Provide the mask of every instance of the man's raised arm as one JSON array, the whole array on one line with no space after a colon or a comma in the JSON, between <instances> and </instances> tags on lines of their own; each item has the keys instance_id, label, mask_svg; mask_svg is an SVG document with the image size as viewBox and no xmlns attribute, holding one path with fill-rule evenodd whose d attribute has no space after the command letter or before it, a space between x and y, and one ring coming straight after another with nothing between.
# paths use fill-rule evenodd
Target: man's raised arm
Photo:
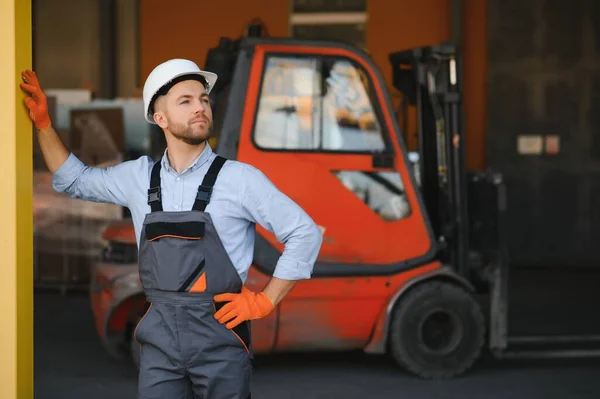
<instances>
[{"instance_id":1,"label":"man's raised arm","mask_svg":"<svg viewBox=\"0 0 600 399\"><path fill-rule=\"evenodd\" d=\"M70 152L52 126L48 111L47 99L40 86L40 84L35 72L27 70L22 73L23 83L20 84L21 89L30 94L25 100L25 104L29 110L29 114L38 132L38 138L42 153L47 166L51 173L55 173L62 164L66 161L69 156Z\"/></svg>"},{"instance_id":2,"label":"man's raised arm","mask_svg":"<svg viewBox=\"0 0 600 399\"><path fill-rule=\"evenodd\" d=\"M106 168L86 166L68 149L52 126L48 111L47 100L35 72L27 70L22 72L23 83L20 84L21 89L30 95L25 100L31 119L36 127L39 143L47 166L53 177L53 186L55 191L64 192L71 197L96 202L113 203L127 207L131 189L141 180L147 178L149 167L148 159L143 157L135 161L130 161Z\"/></svg>"}]
</instances>

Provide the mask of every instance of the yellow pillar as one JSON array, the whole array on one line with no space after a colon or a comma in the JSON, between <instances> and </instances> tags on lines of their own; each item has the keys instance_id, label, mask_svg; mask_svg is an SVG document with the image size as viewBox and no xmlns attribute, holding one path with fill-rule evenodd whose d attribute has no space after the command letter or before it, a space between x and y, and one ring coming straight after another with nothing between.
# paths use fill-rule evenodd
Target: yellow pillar
<instances>
[{"instance_id":1,"label":"yellow pillar","mask_svg":"<svg viewBox=\"0 0 600 399\"><path fill-rule=\"evenodd\" d=\"M32 129L23 104L24 97L18 86L21 70L32 67L32 47L31 0L0 0L0 47L2 58L0 65L0 91L2 98L0 105L0 177L0 264L2 269L0 280L0 399L33 399L33 274L32 270L33 248L32 177Z\"/></svg>"}]
</instances>

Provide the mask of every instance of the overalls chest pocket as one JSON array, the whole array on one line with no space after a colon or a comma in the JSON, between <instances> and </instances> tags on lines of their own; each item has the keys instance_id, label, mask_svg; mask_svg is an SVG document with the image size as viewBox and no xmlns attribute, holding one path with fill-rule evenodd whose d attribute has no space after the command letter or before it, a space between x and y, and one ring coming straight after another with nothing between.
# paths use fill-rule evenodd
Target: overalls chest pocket
<instances>
[{"instance_id":1,"label":"overalls chest pocket","mask_svg":"<svg viewBox=\"0 0 600 399\"><path fill-rule=\"evenodd\" d=\"M196 291L203 291L202 281L196 281L201 278L205 262L205 245L204 241L205 231L205 223L201 221L175 221L161 220L145 223L145 238L154 259L152 270L153 279L157 289L171 291L186 291L194 285Z\"/></svg>"}]
</instances>

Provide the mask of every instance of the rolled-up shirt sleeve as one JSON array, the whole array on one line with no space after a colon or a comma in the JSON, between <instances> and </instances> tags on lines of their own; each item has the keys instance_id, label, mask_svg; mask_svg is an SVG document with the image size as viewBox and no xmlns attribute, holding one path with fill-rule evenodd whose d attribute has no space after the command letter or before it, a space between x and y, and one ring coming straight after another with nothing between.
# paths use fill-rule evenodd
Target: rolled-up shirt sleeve
<instances>
[{"instance_id":1,"label":"rolled-up shirt sleeve","mask_svg":"<svg viewBox=\"0 0 600 399\"><path fill-rule=\"evenodd\" d=\"M123 206L128 206L129 190L135 178L135 172L140 169L141 164L146 160L141 158L137 160L124 162L114 166L104 167L92 167L84 165L72 152L67 159L55 172L52 177L52 184L55 191L61 193L66 193L69 197L95 202L112 203Z\"/></svg>"},{"instance_id":2,"label":"rolled-up shirt sleeve","mask_svg":"<svg viewBox=\"0 0 600 399\"><path fill-rule=\"evenodd\" d=\"M284 243L284 250L277 263L272 277L287 280L301 280L310 278L322 243L322 234L313 220L300 206L279 190L275 186L263 173L253 166L245 164L242 173L242 187L241 191L242 199L242 206L251 221L258 224L275 235L279 242Z\"/></svg>"}]
</instances>

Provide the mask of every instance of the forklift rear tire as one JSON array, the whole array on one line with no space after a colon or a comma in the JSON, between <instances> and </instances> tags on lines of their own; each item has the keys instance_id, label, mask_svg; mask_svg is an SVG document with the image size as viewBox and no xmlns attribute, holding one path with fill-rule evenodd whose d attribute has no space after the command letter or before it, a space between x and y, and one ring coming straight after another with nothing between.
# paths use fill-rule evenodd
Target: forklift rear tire
<instances>
[{"instance_id":1,"label":"forklift rear tire","mask_svg":"<svg viewBox=\"0 0 600 399\"><path fill-rule=\"evenodd\" d=\"M395 308L389 338L391 355L400 366L420 378L437 380L450 379L462 374L473 365L480 355L484 343L485 325L484 316L479 305L471 295L463 288L450 283L439 281L421 283L406 293Z\"/></svg>"}]
</instances>

